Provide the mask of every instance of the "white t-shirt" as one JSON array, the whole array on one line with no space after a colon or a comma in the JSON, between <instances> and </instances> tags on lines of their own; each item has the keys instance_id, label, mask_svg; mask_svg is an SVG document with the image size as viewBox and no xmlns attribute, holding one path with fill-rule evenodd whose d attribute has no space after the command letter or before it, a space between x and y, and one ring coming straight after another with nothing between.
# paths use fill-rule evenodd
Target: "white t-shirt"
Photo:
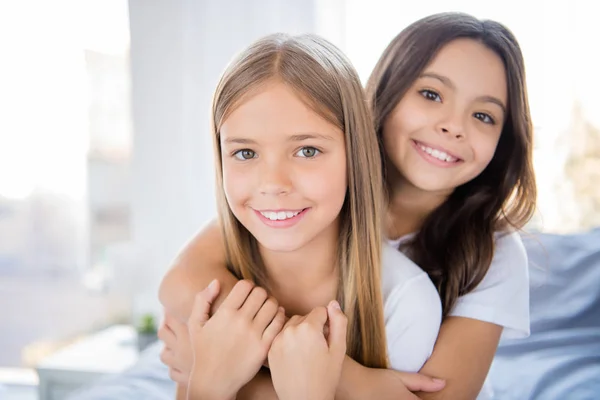
<instances>
[{"instance_id":1,"label":"white t-shirt","mask_svg":"<svg viewBox=\"0 0 600 400\"><path fill-rule=\"evenodd\" d=\"M511 339L528 337L530 333L529 304L529 275L527 254L520 236L517 232L505 234L498 233L494 236L496 240L495 252L489 270L478 286L471 292L459 298L454 308L449 315L475 319L499 325L503 327L502 339ZM478 400L491 399L493 394L487 381L479 395ZM409 239L413 235L408 235L396 240L388 241L396 250L400 244Z\"/></svg>"},{"instance_id":2,"label":"white t-shirt","mask_svg":"<svg viewBox=\"0 0 600 400\"><path fill-rule=\"evenodd\" d=\"M478 286L471 292L458 298L455 306L449 315L471 318L499 325L503 327L502 339L508 339L528 337L530 332L529 309L529 283L528 260L525 248L518 233L514 232L506 234L497 233L495 251L489 270ZM408 235L396 240L388 241L396 250L400 244L412 236Z\"/></svg>"},{"instance_id":3,"label":"white t-shirt","mask_svg":"<svg viewBox=\"0 0 600 400\"><path fill-rule=\"evenodd\" d=\"M441 323L441 303L439 295L436 289L426 273L407 257L393 247L386 243L383 247L382 258L382 292L384 300L384 314L389 362L391 369L407 372L418 372L430 356L433 350L439 331Z\"/></svg>"}]
</instances>

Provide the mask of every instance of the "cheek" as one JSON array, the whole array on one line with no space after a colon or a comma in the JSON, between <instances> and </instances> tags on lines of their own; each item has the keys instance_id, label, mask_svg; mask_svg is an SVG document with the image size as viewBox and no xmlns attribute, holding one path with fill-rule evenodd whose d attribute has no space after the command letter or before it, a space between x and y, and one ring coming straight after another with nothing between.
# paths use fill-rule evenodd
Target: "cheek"
<instances>
[{"instance_id":1,"label":"cheek","mask_svg":"<svg viewBox=\"0 0 600 400\"><path fill-rule=\"evenodd\" d=\"M242 203L246 201L249 196L251 183L248 170L244 171L234 167L223 165L223 184L225 195L231 209L234 210Z\"/></svg>"},{"instance_id":2,"label":"cheek","mask_svg":"<svg viewBox=\"0 0 600 400\"><path fill-rule=\"evenodd\" d=\"M497 147L499 136L495 138L484 137L476 143L476 161L481 173L487 166L491 161L494 156Z\"/></svg>"},{"instance_id":3,"label":"cheek","mask_svg":"<svg viewBox=\"0 0 600 400\"><path fill-rule=\"evenodd\" d=\"M296 182L298 190L306 197L311 199L319 204L322 208L329 207L337 208L342 206L345 197L347 185L346 168L346 163L345 156L339 156L328 160L328 162L309 172L305 172L304 176Z\"/></svg>"},{"instance_id":4,"label":"cheek","mask_svg":"<svg viewBox=\"0 0 600 400\"><path fill-rule=\"evenodd\" d=\"M425 124L426 117L419 111L418 107L413 107L410 102L405 102L399 104L394 110L384 125L382 136L384 147L390 156L396 150L404 145L412 132L416 131Z\"/></svg>"}]
</instances>

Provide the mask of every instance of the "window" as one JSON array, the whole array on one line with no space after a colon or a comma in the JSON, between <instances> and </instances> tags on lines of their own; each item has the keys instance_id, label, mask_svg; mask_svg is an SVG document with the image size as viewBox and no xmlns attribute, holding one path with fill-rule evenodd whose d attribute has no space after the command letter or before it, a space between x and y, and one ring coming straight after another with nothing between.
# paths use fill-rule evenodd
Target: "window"
<instances>
[{"instance_id":1,"label":"window","mask_svg":"<svg viewBox=\"0 0 600 400\"><path fill-rule=\"evenodd\" d=\"M114 262L119 259L129 238L129 199L128 186L131 132L129 104L129 50L127 0L62 1L49 2L5 2L0 5L0 48L4 49L0 73L0 215L0 320L0 368L31 366L57 347L89 331L128 317L129 298L110 279L117 271Z\"/></svg>"}]
</instances>

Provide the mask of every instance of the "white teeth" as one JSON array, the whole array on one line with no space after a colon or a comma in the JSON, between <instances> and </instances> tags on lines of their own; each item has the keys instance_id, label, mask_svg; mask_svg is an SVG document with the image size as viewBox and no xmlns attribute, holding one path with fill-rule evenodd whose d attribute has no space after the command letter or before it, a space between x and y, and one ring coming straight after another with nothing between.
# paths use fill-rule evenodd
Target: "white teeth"
<instances>
[{"instance_id":1,"label":"white teeth","mask_svg":"<svg viewBox=\"0 0 600 400\"><path fill-rule=\"evenodd\" d=\"M425 152L429 154L433 157L446 162L456 162L457 158L453 157L442 151L435 149L419 144L419 147Z\"/></svg>"},{"instance_id":2,"label":"white teeth","mask_svg":"<svg viewBox=\"0 0 600 400\"><path fill-rule=\"evenodd\" d=\"M300 211L281 211L277 212L267 211L261 211L260 213L265 217L272 221L289 219L290 218L294 217L300 213Z\"/></svg>"}]
</instances>

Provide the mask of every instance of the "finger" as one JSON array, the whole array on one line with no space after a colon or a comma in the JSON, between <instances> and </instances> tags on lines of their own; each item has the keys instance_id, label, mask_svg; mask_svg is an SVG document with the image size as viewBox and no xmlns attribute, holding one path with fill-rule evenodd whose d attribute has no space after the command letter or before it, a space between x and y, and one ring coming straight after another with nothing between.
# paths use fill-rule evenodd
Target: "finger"
<instances>
[{"instance_id":1,"label":"finger","mask_svg":"<svg viewBox=\"0 0 600 400\"><path fill-rule=\"evenodd\" d=\"M165 311L163 323L162 323L159 331L164 327L170 331L175 337L179 337L183 334L189 330L186 323L172 316L169 312Z\"/></svg>"},{"instance_id":2,"label":"finger","mask_svg":"<svg viewBox=\"0 0 600 400\"><path fill-rule=\"evenodd\" d=\"M175 357L171 349L165 346L164 345L160 353L160 359L163 364L170 368L174 367L174 363Z\"/></svg>"},{"instance_id":3,"label":"finger","mask_svg":"<svg viewBox=\"0 0 600 400\"><path fill-rule=\"evenodd\" d=\"M169 368L169 375L170 379L179 384L187 385L189 383L189 379L187 375L183 374L182 372L178 370L173 368Z\"/></svg>"},{"instance_id":4,"label":"finger","mask_svg":"<svg viewBox=\"0 0 600 400\"><path fill-rule=\"evenodd\" d=\"M285 316L285 311L283 307L279 307L277 313L271 322L267 327L263 333L263 337L262 338L264 343L271 344L279 333L283 329L285 322L286 317Z\"/></svg>"},{"instance_id":5,"label":"finger","mask_svg":"<svg viewBox=\"0 0 600 400\"><path fill-rule=\"evenodd\" d=\"M257 314L267 299L268 297L266 290L261 287L255 286L249 295L241 308L241 311L250 318L254 319Z\"/></svg>"},{"instance_id":6,"label":"finger","mask_svg":"<svg viewBox=\"0 0 600 400\"><path fill-rule=\"evenodd\" d=\"M177 338L173 331L170 328L166 323L163 323L159 328L157 334L158 338L164 343L166 347L174 347L174 346L177 342Z\"/></svg>"},{"instance_id":7,"label":"finger","mask_svg":"<svg viewBox=\"0 0 600 400\"><path fill-rule=\"evenodd\" d=\"M411 392L416 392L420 391L425 392L437 392L445 387L445 381L441 379L432 378L428 376L417 373L409 373L394 371L395 374L402 382Z\"/></svg>"},{"instance_id":8,"label":"finger","mask_svg":"<svg viewBox=\"0 0 600 400\"><path fill-rule=\"evenodd\" d=\"M211 305L220 293L220 282L216 279L212 280L209 284L204 290L206 293L207 301L209 301Z\"/></svg>"},{"instance_id":9,"label":"finger","mask_svg":"<svg viewBox=\"0 0 600 400\"><path fill-rule=\"evenodd\" d=\"M223 308L236 310L240 308L244 303L254 287L254 283L248 280L242 280L237 282L228 295L219 309Z\"/></svg>"},{"instance_id":10,"label":"finger","mask_svg":"<svg viewBox=\"0 0 600 400\"><path fill-rule=\"evenodd\" d=\"M331 352L338 354L345 354L346 350L346 341L347 319L340 307L338 302L334 300L330 302L327 308L327 313L329 324L328 344Z\"/></svg>"},{"instance_id":11,"label":"finger","mask_svg":"<svg viewBox=\"0 0 600 400\"><path fill-rule=\"evenodd\" d=\"M305 321L310 324L316 327L319 331L323 331L323 327L324 327L327 321L328 317L328 313L326 307L316 307L307 315Z\"/></svg>"},{"instance_id":12,"label":"finger","mask_svg":"<svg viewBox=\"0 0 600 400\"><path fill-rule=\"evenodd\" d=\"M306 317L304 316L293 315L291 318L286 318L285 324L284 325L284 329L290 327L295 326L299 324L304 321Z\"/></svg>"},{"instance_id":13,"label":"finger","mask_svg":"<svg viewBox=\"0 0 600 400\"><path fill-rule=\"evenodd\" d=\"M172 380L179 383L187 383L188 379L187 375L180 370L177 365L177 359L174 353L171 349L167 347L163 347L160 354L160 359L162 363L166 365L169 369L169 375Z\"/></svg>"},{"instance_id":14,"label":"finger","mask_svg":"<svg viewBox=\"0 0 600 400\"><path fill-rule=\"evenodd\" d=\"M196 295L194 305L190 317L189 321L195 324L199 324L200 326L204 326L210 317L210 310L212 303L216 297L219 291L219 284L217 280L213 280L206 289L200 292Z\"/></svg>"},{"instance_id":15,"label":"finger","mask_svg":"<svg viewBox=\"0 0 600 400\"><path fill-rule=\"evenodd\" d=\"M269 297L264 303L256 315L253 323L262 333L277 314L279 306L277 300L273 297Z\"/></svg>"}]
</instances>

